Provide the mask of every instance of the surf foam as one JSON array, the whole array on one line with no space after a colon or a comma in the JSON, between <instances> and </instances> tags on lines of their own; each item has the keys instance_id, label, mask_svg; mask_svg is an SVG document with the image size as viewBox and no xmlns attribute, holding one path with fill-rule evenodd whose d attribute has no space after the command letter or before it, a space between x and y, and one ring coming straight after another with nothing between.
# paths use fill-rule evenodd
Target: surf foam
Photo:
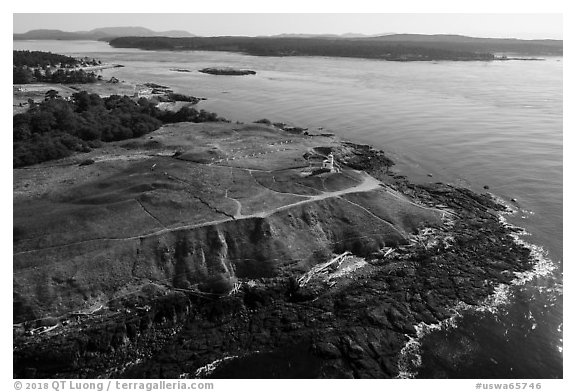
<instances>
[{"instance_id":1,"label":"surf foam","mask_svg":"<svg viewBox=\"0 0 576 392\"><path fill-rule=\"evenodd\" d=\"M460 301L454 308L450 309L451 317L434 324L419 323L415 326L416 336L406 335L408 341L402 349L398 363L399 372L396 378L403 379L415 378L422 363L421 350L423 338L434 331L445 330L457 327L459 319L463 317L463 312L488 312L495 315L500 311L501 307L510 303L511 297L510 293L513 286L522 286L536 278L551 275L556 268L553 262L549 259L547 251L541 246L529 243L522 238L531 234L523 228L513 225L506 220L505 216L517 214L519 209L514 209L507 204L499 197L492 195L496 201L507 209L499 214L499 220L504 226L513 230L510 235L516 243L530 250L530 254L535 262L533 268L524 272L514 272L515 278L508 284L500 284L494 288L494 292L478 305L470 305Z\"/></svg>"}]
</instances>

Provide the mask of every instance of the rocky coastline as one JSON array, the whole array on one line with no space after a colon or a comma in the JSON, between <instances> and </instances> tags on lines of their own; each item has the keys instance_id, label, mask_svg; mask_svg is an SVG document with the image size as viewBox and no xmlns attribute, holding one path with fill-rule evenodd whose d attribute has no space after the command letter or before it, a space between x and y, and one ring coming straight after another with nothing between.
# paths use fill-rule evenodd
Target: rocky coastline
<instances>
[{"instance_id":1,"label":"rocky coastline","mask_svg":"<svg viewBox=\"0 0 576 392\"><path fill-rule=\"evenodd\" d=\"M393 184L400 190L429 205L446 205L456 213L449 228L436 231L422 231L408 243L367 255L366 265L344 280L334 284L330 280L318 279L302 287L294 276L262 279L233 297L210 303L202 301L204 305L184 327L177 343L170 344L161 351L162 360L152 359L131 367L123 376L128 377L287 378L397 378L400 374L400 353L410 339L417 336L416 326L420 324L432 325L451 319L451 309L458 304L477 306L493 293L498 284L508 284L520 273L529 270L534 262L529 251L516 243L511 235L515 230L501 225L497 212L504 209L487 196L441 184L416 185L401 177ZM378 164L365 168L374 174L385 172ZM217 362L213 369L205 366Z\"/></svg>"},{"instance_id":2,"label":"rocky coastline","mask_svg":"<svg viewBox=\"0 0 576 392\"><path fill-rule=\"evenodd\" d=\"M530 269L535 261L528 250L514 241L515 230L502 224L498 214L506 208L487 195L441 183L415 184L389 170L390 162L384 153L365 145L342 143L345 149L334 149L336 160L342 165L364 171L382 182L387 189L410 199L416 205L443 210L443 224L419 229L404 239L379 247L370 242L354 241L333 245L333 253L350 252L344 272L328 269L312 277L303 285L301 277L310 271L281 268L257 278L243 280L241 285L223 294L216 292L207 295L151 282L136 294L111 303L106 312L96 309L90 313L79 313L64 320L56 318L19 324L14 331L14 376L18 378L75 378L79 377L152 378L208 377L225 378L398 378L400 353L410 338L415 338L417 324L435 324L451 317L450 309L459 304L478 305L500 284L509 284L520 273ZM356 201L352 195L342 196L351 201ZM322 220L327 217L316 216L308 219ZM49 331L53 325L58 325L57 331Z\"/></svg>"}]
</instances>

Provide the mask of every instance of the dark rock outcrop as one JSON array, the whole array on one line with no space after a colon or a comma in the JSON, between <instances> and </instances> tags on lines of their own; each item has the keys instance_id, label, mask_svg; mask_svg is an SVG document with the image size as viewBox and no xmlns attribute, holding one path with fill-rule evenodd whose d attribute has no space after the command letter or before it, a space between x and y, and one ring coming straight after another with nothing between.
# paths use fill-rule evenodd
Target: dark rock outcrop
<instances>
[{"instance_id":1,"label":"dark rock outcrop","mask_svg":"<svg viewBox=\"0 0 576 392\"><path fill-rule=\"evenodd\" d=\"M141 315L112 317L100 323L96 322L75 340L71 338L76 332L36 344L29 342L14 351L18 378L33 375L37 377L53 376L68 377L105 375L134 378L195 376L195 370L224 357L234 358L222 362L214 373L201 373L203 377L230 378L263 378L272 377L295 378L381 378L396 377L398 356L408 337L415 335L414 326L420 322L435 323L450 316L449 309L460 301L474 306L492 293L495 285L513 280L514 274L530 268L532 261L528 250L515 243L508 229L500 224L494 211L502 208L486 196L441 184L418 186L399 180L395 185L413 191L415 199L427 204L445 204L457 214L452 227L443 229L434 237L440 241L395 247L393 257L371 256L368 260L368 267L333 286L317 281L301 287L294 278L294 272L281 267L267 273L255 266L236 269L240 276L255 278L250 285L245 284L237 294L218 298L205 298L190 294L188 299L169 295L162 299L164 305ZM213 256L204 255L206 261L235 247L225 239L235 237L215 231L208 236ZM278 228L266 225L253 232L255 244ZM128 364L135 354L144 361L111 370L102 364ZM174 255L186 255L184 242ZM369 256L375 248L367 247L364 255ZM58 350L44 349L58 344ZM263 258L263 264L273 253Z\"/></svg>"},{"instance_id":2,"label":"dark rock outcrop","mask_svg":"<svg viewBox=\"0 0 576 392\"><path fill-rule=\"evenodd\" d=\"M256 73L255 71L242 69L237 69L225 67L211 67L207 68L199 69L199 72L214 75L225 75L234 76L251 75L255 75Z\"/></svg>"}]
</instances>

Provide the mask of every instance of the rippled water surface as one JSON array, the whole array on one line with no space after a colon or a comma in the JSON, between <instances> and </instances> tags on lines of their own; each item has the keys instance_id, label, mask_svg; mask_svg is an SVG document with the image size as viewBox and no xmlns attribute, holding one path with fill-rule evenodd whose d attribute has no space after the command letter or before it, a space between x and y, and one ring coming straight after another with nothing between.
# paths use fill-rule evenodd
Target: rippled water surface
<instances>
[{"instance_id":1,"label":"rippled water surface","mask_svg":"<svg viewBox=\"0 0 576 392\"><path fill-rule=\"evenodd\" d=\"M398 169L419 180L437 180L465 186L480 192L486 184L492 193L511 204L518 211L507 220L526 229L530 234L524 240L541 247L556 269L550 274L511 289L507 303L500 304L496 313L467 311L457 322L457 328L445 328L427 335L422 341L422 365L418 370L419 377L512 377L543 378L562 377L562 58L546 58L542 61L472 62L415 62L403 63L358 59L312 57L257 57L231 53L205 52L162 52L112 48L103 42L14 41L14 49L49 50L58 53L96 57L103 61L124 64L124 68L103 71L105 77L115 76L123 80L160 83L171 86L175 91L208 98L200 106L230 119L247 122L264 118L310 128L322 128L356 142L367 143L389 152L398 163ZM198 74L197 69L210 66L230 66L255 70L256 76L233 77ZM192 72L173 72L172 68L188 69Z\"/></svg>"}]
</instances>

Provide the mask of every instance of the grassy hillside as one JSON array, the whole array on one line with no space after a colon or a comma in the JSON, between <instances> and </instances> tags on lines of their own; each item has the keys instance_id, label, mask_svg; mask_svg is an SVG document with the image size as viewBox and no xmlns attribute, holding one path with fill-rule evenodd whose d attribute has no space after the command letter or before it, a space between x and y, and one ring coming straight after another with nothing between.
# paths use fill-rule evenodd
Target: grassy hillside
<instances>
[{"instance_id":1,"label":"grassy hillside","mask_svg":"<svg viewBox=\"0 0 576 392\"><path fill-rule=\"evenodd\" d=\"M362 186L369 177L344 166L342 172L310 175L312 161L304 157L319 146L334 150L340 161L357 156L348 147L338 144L333 138L291 134L269 126L185 123L167 126L133 141L116 142L81 156L70 157L51 165L39 165L32 169L16 169L14 175L14 285L18 300L15 306L15 318L20 321L92 306L106 301L125 287L137 285L144 279L180 288L194 287L216 276L251 278L276 275L281 269L304 270L335 252L353 249L358 255L376 251L384 244L401 243L422 224L440 223L438 211L423 209L381 191L373 178L367 187ZM202 150L219 152L206 162ZM90 165L79 165L87 156L95 162ZM350 192L351 199L342 198L343 192Z\"/></svg>"}]
</instances>

